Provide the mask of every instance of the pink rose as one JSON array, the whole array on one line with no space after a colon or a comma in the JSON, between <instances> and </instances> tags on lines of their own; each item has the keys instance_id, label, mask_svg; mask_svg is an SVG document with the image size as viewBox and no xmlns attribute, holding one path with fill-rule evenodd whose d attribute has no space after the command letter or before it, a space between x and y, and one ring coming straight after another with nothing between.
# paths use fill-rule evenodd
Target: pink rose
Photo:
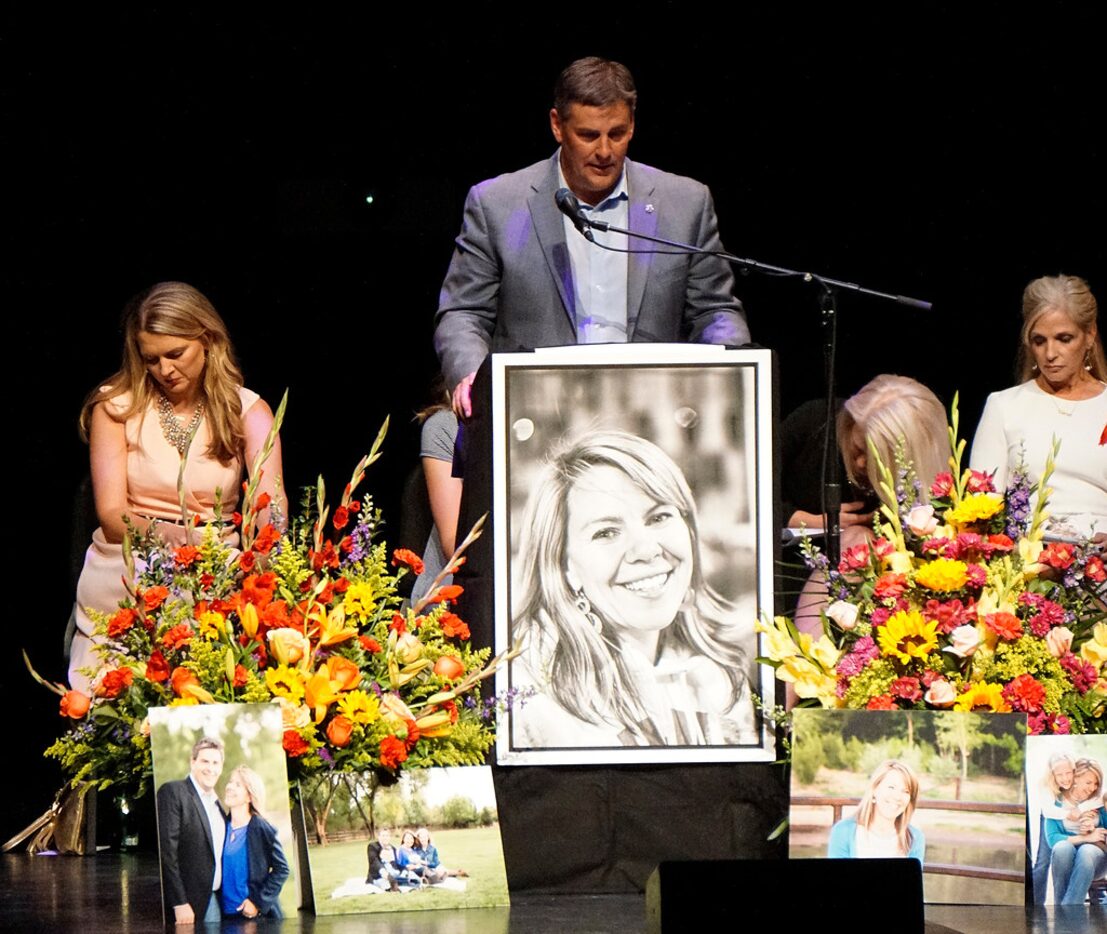
<instances>
[{"instance_id":1,"label":"pink rose","mask_svg":"<svg viewBox=\"0 0 1107 934\"><path fill-rule=\"evenodd\" d=\"M918 537L925 537L931 535L937 527L938 523L934 513L934 508L928 504L913 508L908 514L907 521L908 528Z\"/></svg>"},{"instance_id":2,"label":"pink rose","mask_svg":"<svg viewBox=\"0 0 1107 934\"><path fill-rule=\"evenodd\" d=\"M950 644L944 650L963 658L967 658L974 654L980 643L980 636L976 626L971 624L967 624L958 627L950 633Z\"/></svg>"},{"instance_id":3,"label":"pink rose","mask_svg":"<svg viewBox=\"0 0 1107 934\"><path fill-rule=\"evenodd\" d=\"M1046 636L1045 641L1051 655L1056 658L1060 658L1070 650L1074 636L1073 632L1066 627L1060 626L1050 630Z\"/></svg>"},{"instance_id":4,"label":"pink rose","mask_svg":"<svg viewBox=\"0 0 1107 934\"><path fill-rule=\"evenodd\" d=\"M845 601L839 600L834 602L827 608L826 615L831 619L844 631L850 631L855 628L859 612L858 607Z\"/></svg>"},{"instance_id":5,"label":"pink rose","mask_svg":"<svg viewBox=\"0 0 1107 934\"><path fill-rule=\"evenodd\" d=\"M932 682L923 699L930 706L941 708L951 707L956 701L956 692L952 684L943 677Z\"/></svg>"}]
</instances>

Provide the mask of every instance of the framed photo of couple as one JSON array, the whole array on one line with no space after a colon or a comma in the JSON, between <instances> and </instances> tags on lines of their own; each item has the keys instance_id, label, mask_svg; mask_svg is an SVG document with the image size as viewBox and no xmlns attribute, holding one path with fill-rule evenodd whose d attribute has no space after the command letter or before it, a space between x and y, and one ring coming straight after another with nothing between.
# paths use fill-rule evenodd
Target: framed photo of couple
<instances>
[{"instance_id":1,"label":"framed photo of couple","mask_svg":"<svg viewBox=\"0 0 1107 934\"><path fill-rule=\"evenodd\" d=\"M228 919L280 918L298 913L302 870L297 864L290 810L286 758L280 741L283 733L281 707L271 704L202 704L190 706L153 707L149 710L164 911L168 924L216 924Z\"/></svg>"},{"instance_id":2,"label":"framed photo of couple","mask_svg":"<svg viewBox=\"0 0 1107 934\"><path fill-rule=\"evenodd\" d=\"M565 347L492 357L496 650L518 645L520 653L497 674L496 692L510 701L496 744L500 764L614 764L772 760L774 733L761 717L752 697L774 698L772 669L759 665L755 618L773 612L774 515L772 358L770 351L646 343Z\"/></svg>"}]
</instances>

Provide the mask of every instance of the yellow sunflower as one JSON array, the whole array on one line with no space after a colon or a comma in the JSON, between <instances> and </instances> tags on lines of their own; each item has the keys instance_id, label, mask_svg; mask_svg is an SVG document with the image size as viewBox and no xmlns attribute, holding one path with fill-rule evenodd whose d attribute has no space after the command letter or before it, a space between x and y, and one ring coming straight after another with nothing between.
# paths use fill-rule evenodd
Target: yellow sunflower
<instances>
[{"instance_id":1,"label":"yellow sunflower","mask_svg":"<svg viewBox=\"0 0 1107 934\"><path fill-rule=\"evenodd\" d=\"M270 691L274 696L287 698L297 705L303 699L305 690L303 676L297 669L290 668L285 665L281 665L276 668L267 669L265 673L266 683Z\"/></svg>"},{"instance_id":2,"label":"yellow sunflower","mask_svg":"<svg viewBox=\"0 0 1107 934\"><path fill-rule=\"evenodd\" d=\"M893 656L905 665L915 659L924 659L938 647L937 628L937 621L927 621L918 610L897 612L889 618L886 624L879 629L878 642L883 655Z\"/></svg>"},{"instance_id":3,"label":"yellow sunflower","mask_svg":"<svg viewBox=\"0 0 1107 934\"><path fill-rule=\"evenodd\" d=\"M380 717L380 705L377 697L359 689L355 689L346 693L339 698L338 705L342 714L356 723L367 724L374 722Z\"/></svg>"},{"instance_id":4,"label":"yellow sunflower","mask_svg":"<svg viewBox=\"0 0 1107 934\"><path fill-rule=\"evenodd\" d=\"M983 711L1002 713L1010 712L1011 708L1002 695L1002 685L982 682L972 685L956 699L953 709L964 712Z\"/></svg>"}]
</instances>

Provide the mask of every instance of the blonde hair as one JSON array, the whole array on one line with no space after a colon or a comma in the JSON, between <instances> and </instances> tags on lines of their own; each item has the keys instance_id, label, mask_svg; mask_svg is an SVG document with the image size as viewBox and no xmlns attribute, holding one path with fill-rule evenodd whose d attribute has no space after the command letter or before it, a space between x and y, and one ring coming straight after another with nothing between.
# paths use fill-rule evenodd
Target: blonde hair
<instances>
[{"instance_id":1,"label":"blonde hair","mask_svg":"<svg viewBox=\"0 0 1107 934\"><path fill-rule=\"evenodd\" d=\"M1097 777L1097 788L1092 797L1100 795L1104 792L1104 774L1102 766L1095 759L1089 758L1079 758L1075 760L1074 769L1074 785L1076 777L1085 772L1094 772Z\"/></svg>"},{"instance_id":2,"label":"blonde hair","mask_svg":"<svg viewBox=\"0 0 1107 934\"><path fill-rule=\"evenodd\" d=\"M1075 759L1068 753L1062 752L1050 755L1047 762L1048 768L1043 780L1043 786L1052 796L1055 801L1060 798L1064 790L1060 788L1055 776L1056 767L1066 761L1075 770Z\"/></svg>"},{"instance_id":3,"label":"blonde hair","mask_svg":"<svg viewBox=\"0 0 1107 934\"><path fill-rule=\"evenodd\" d=\"M263 780L257 772L245 765L240 765L232 771L228 781L236 779L242 784L246 791L249 799L249 808L251 813L261 816L265 806L265 789Z\"/></svg>"},{"instance_id":4,"label":"blonde hair","mask_svg":"<svg viewBox=\"0 0 1107 934\"><path fill-rule=\"evenodd\" d=\"M97 404L130 393L130 402L124 411L111 415L121 422L146 409L158 389L138 349L138 334L144 332L200 341L205 351L202 392L211 438L206 454L224 465L241 456L245 445L240 392L243 380L225 324L209 300L194 287L180 282L162 282L131 299L125 311L123 357L120 369L90 393L83 404L79 424L82 438L87 441L92 410Z\"/></svg>"},{"instance_id":5,"label":"blonde hair","mask_svg":"<svg viewBox=\"0 0 1107 934\"><path fill-rule=\"evenodd\" d=\"M1022 299L1022 325L1017 367L1019 382L1025 382L1035 375L1034 357L1030 349L1030 332L1042 315L1053 310L1062 311L1086 336L1095 333L1089 353L1090 374L1097 380L1107 381L1107 363L1101 338L1096 327L1098 308L1096 300L1085 280L1076 276L1060 275L1041 277L1030 282L1025 288Z\"/></svg>"},{"instance_id":6,"label":"blonde hair","mask_svg":"<svg viewBox=\"0 0 1107 934\"><path fill-rule=\"evenodd\" d=\"M895 820L895 826L900 848L905 856L910 852L913 841L913 835L909 825L916 806L919 790L919 782L913 771L907 764L897 760L885 760L874 771L868 788L861 800L855 818L857 825L866 829L871 825L875 811L875 790L888 774L894 771L902 775L906 784L910 799L904 810Z\"/></svg>"},{"instance_id":7,"label":"blonde hair","mask_svg":"<svg viewBox=\"0 0 1107 934\"><path fill-rule=\"evenodd\" d=\"M885 467L894 473L897 448L902 446L903 455L912 466L923 490L928 490L936 475L948 467L949 447L946 414L942 404L931 390L914 379L897 375L883 374L877 376L846 401L838 418L838 435L849 478L855 485L871 489L889 506L896 508L896 502L889 502L881 489L878 465L869 447L874 447ZM866 478L859 477L849 456L849 439L855 427L859 427L866 445Z\"/></svg>"}]
</instances>

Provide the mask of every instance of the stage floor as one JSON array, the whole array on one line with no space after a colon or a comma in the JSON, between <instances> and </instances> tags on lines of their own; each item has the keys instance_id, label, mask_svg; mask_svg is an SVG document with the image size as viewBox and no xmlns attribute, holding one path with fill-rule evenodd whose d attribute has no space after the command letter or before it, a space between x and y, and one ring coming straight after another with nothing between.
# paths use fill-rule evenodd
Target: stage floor
<instances>
[{"instance_id":1,"label":"stage floor","mask_svg":"<svg viewBox=\"0 0 1107 934\"><path fill-rule=\"evenodd\" d=\"M157 857L152 853L103 853L95 857L33 857L18 853L0 856L0 930L76 932L95 934L162 931ZM532 934L638 934L647 930L644 895L554 895L518 894L510 908L457 911L400 912L376 915L352 915L317 918L308 912L281 921L230 923L223 930L261 933L267 931L378 934ZM978 906L931 906L927 908L927 934L979 934L1035 932L1054 934L1085 934L1107 930L1107 908L1031 909ZM735 906L735 921L741 920L741 909Z\"/></svg>"}]
</instances>

